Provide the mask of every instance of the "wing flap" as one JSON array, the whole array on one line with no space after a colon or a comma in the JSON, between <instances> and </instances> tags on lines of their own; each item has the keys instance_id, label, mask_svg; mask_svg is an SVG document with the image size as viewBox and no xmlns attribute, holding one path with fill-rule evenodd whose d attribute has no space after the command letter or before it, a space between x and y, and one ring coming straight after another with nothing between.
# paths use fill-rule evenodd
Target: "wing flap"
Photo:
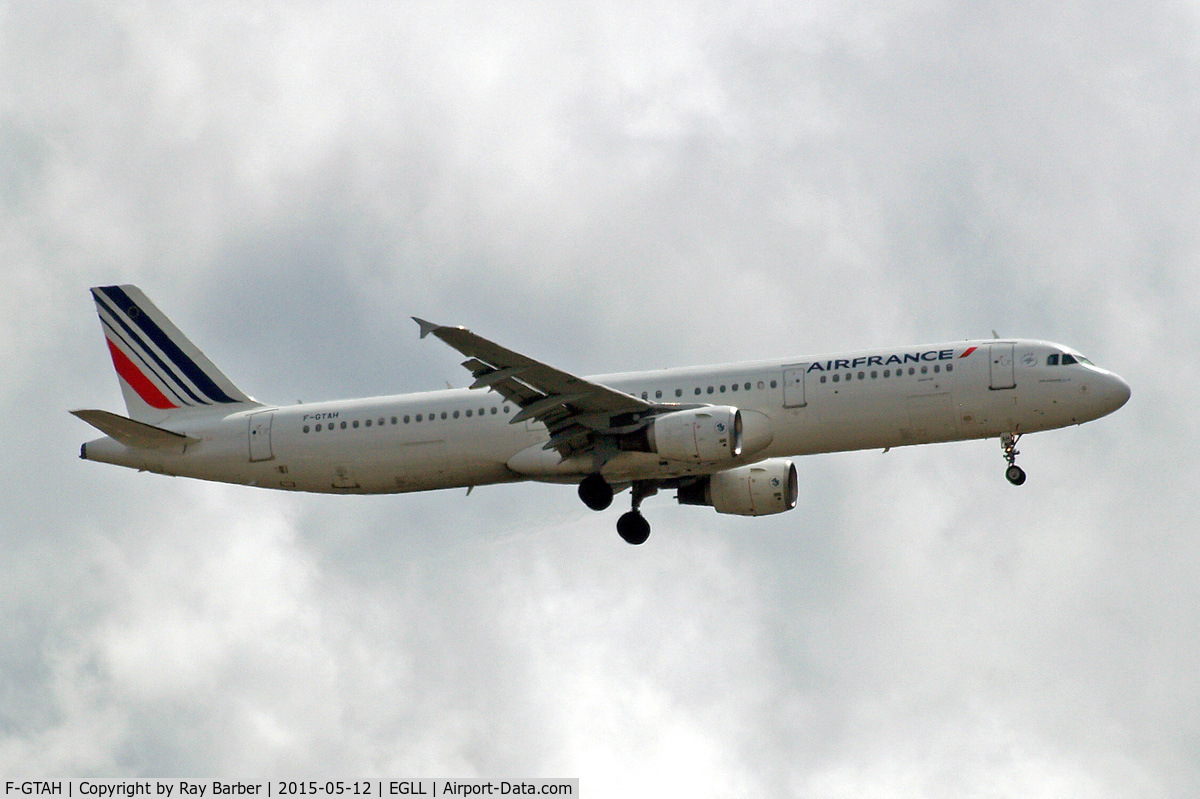
<instances>
[{"instance_id":1,"label":"wing flap","mask_svg":"<svg viewBox=\"0 0 1200 799\"><path fill-rule=\"evenodd\" d=\"M419 326L422 338L432 334L468 358L463 364L475 378L471 389L484 388L495 391L522 409L511 419L512 423L534 419L546 425L552 436L548 448L556 449L562 457L588 451L594 444L593 433L602 433L615 424L614 418L653 412L656 406L631 395L578 377L501 346L462 327L442 326L414 317Z\"/></svg>"}]
</instances>

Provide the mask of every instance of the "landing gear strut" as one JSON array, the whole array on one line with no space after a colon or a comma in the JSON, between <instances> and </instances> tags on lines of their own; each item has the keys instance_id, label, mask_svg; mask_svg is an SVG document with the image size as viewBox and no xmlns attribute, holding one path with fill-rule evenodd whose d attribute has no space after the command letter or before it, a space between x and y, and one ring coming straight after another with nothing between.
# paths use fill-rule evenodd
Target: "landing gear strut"
<instances>
[{"instance_id":1,"label":"landing gear strut","mask_svg":"<svg viewBox=\"0 0 1200 799\"><path fill-rule=\"evenodd\" d=\"M1001 435L1001 446L1005 460L1009 464L1005 472L1006 479L1012 484L1016 486L1022 485L1026 480L1026 473L1015 462L1016 456L1020 453L1016 449L1016 445L1020 438L1020 434L1006 433Z\"/></svg>"},{"instance_id":2,"label":"landing gear strut","mask_svg":"<svg viewBox=\"0 0 1200 799\"><path fill-rule=\"evenodd\" d=\"M651 529L649 524L639 510L642 501L647 497L657 493L657 485L651 481L635 481L632 486L632 509L619 518L617 524L618 534L628 543L632 545L640 545L648 539Z\"/></svg>"},{"instance_id":3,"label":"landing gear strut","mask_svg":"<svg viewBox=\"0 0 1200 799\"><path fill-rule=\"evenodd\" d=\"M601 511L606 509L611 505L614 493L611 485L598 473L593 473L582 480L579 485L578 491L580 498L589 509L596 511Z\"/></svg>"}]
</instances>

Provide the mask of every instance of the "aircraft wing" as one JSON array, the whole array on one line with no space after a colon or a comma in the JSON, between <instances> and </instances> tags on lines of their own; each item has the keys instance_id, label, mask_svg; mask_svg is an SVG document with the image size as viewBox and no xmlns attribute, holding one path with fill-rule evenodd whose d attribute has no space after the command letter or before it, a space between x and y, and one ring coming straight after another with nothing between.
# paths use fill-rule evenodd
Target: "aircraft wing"
<instances>
[{"instance_id":1,"label":"aircraft wing","mask_svg":"<svg viewBox=\"0 0 1200 799\"><path fill-rule=\"evenodd\" d=\"M494 390L521 408L509 423L535 419L545 424L552 435L545 449L555 449L563 458L591 451L595 444L595 434L623 432L657 406L629 394L580 378L503 347L462 327L442 326L414 317L420 327L422 339L431 333L467 357L463 364L476 379L470 387Z\"/></svg>"}]
</instances>

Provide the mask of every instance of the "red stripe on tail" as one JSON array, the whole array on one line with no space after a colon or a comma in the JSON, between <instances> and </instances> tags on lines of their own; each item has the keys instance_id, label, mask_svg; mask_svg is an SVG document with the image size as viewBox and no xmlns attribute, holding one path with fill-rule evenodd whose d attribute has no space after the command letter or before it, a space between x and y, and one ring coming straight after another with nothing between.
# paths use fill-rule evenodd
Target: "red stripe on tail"
<instances>
[{"instance_id":1,"label":"red stripe on tail","mask_svg":"<svg viewBox=\"0 0 1200 799\"><path fill-rule=\"evenodd\" d=\"M178 407L169 400L113 342L106 338L114 365L118 373L138 394L147 404L157 409L173 409Z\"/></svg>"}]
</instances>

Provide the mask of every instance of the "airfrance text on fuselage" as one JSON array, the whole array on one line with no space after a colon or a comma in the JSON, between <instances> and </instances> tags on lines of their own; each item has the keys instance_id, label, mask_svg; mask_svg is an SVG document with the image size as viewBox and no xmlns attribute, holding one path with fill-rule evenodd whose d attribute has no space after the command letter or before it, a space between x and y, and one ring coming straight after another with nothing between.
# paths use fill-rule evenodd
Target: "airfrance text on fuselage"
<instances>
[{"instance_id":1,"label":"airfrance text on fuselage","mask_svg":"<svg viewBox=\"0 0 1200 799\"><path fill-rule=\"evenodd\" d=\"M833 371L841 369L853 369L863 367L951 360L955 358L953 349L944 349L914 353L894 354L886 356L862 356L851 359L839 359L811 363L806 371ZM976 348L972 347L964 351L959 357L966 357Z\"/></svg>"}]
</instances>

